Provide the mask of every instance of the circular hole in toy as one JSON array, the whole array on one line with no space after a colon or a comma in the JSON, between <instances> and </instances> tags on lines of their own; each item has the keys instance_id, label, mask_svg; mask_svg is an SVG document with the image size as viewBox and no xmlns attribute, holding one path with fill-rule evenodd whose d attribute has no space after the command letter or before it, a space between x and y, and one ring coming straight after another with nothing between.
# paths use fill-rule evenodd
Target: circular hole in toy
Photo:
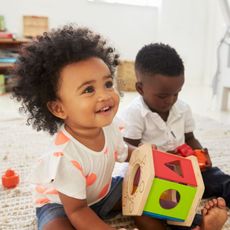
<instances>
[{"instance_id":1,"label":"circular hole in toy","mask_svg":"<svg viewBox=\"0 0 230 230\"><path fill-rule=\"evenodd\" d=\"M131 194L133 195L136 191L140 181L141 170L139 165L136 165L134 169L134 175L132 185L132 190Z\"/></svg>"},{"instance_id":2,"label":"circular hole in toy","mask_svg":"<svg viewBox=\"0 0 230 230\"><path fill-rule=\"evenodd\" d=\"M171 209L177 206L180 200L180 195L178 191L171 189L167 189L169 190L166 190L161 194L160 199L160 206L165 209Z\"/></svg>"}]
</instances>

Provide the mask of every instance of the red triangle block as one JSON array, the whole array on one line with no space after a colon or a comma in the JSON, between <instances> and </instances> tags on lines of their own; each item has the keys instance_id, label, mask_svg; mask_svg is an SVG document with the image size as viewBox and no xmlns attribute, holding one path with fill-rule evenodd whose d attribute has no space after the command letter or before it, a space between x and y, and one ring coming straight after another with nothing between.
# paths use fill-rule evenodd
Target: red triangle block
<instances>
[{"instance_id":1,"label":"red triangle block","mask_svg":"<svg viewBox=\"0 0 230 230\"><path fill-rule=\"evenodd\" d=\"M153 149L154 168L156 177L163 179L195 186L197 187L197 184L194 172L191 161L190 160L176 155L158 151ZM171 165L175 164L179 165L180 169L180 172L178 172L169 166Z\"/></svg>"}]
</instances>

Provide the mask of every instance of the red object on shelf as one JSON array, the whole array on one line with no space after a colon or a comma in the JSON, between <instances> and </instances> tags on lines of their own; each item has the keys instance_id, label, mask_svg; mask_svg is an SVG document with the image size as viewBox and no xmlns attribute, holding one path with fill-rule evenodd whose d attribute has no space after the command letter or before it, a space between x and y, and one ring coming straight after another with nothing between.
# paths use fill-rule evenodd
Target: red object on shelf
<instances>
[{"instance_id":1,"label":"red object on shelf","mask_svg":"<svg viewBox=\"0 0 230 230\"><path fill-rule=\"evenodd\" d=\"M2 177L2 185L7 188L13 188L17 186L19 182L19 176L14 170L10 169L8 169L8 171L7 169Z\"/></svg>"},{"instance_id":2,"label":"red object on shelf","mask_svg":"<svg viewBox=\"0 0 230 230\"><path fill-rule=\"evenodd\" d=\"M0 39L14 39L14 35L12 33L4 32L0 32Z\"/></svg>"}]
</instances>

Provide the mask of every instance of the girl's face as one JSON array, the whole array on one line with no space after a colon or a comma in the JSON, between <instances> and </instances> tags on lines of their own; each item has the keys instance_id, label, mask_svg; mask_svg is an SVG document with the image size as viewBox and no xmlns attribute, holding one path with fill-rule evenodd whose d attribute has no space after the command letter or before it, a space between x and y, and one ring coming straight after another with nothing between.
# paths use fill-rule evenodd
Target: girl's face
<instances>
[{"instance_id":1,"label":"girl's face","mask_svg":"<svg viewBox=\"0 0 230 230\"><path fill-rule=\"evenodd\" d=\"M166 76L158 74L153 75L155 76L144 76L143 78L143 82L141 82L137 83L137 89L138 91L142 96L145 102L152 111L157 113L162 114L169 112L175 102L177 101L178 95L181 90L184 83L184 76L182 75L176 76L170 77L172 76Z\"/></svg>"},{"instance_id":2,"label":"girl's face","mask_svg":"<svg viewBox=\"0 0 230 230\"><path fill-rule=\"evenodd\" d=\"M119 98L118 94L114 88L113 80L109 69L105 63L100 59L92 56L91 58L78 62L73 63L66 66L61 70L60 76L58 94L59 99L54 102L52 102L50 107L48 103L48 108L52 107L56 112L53 114L64 120L65 124L73 129L83 129L100 128L109 125L112 121L117 111L119 103Z\"/></svg>"}]
</instances>

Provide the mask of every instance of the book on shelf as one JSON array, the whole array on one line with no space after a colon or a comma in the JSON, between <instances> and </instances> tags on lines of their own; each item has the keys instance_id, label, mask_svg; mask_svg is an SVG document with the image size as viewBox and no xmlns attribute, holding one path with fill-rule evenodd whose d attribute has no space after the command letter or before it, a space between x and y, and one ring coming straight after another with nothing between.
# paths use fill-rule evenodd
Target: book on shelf
<instances>
[{"instance_id":1,"label":"book on shelf","mask_svg":"<svg viewBox=\"0 0 230 230\"><path fill-rule=\"evenodd\" d=\"M7 57L3 58L5 57L0 57L0 63L15 63L17 59L13 57Z\"/></svg>"},{"instance_id":2,"label":"book on shelf","mask_svg":"<svg viewBox=\"0 0 230 230\"><path fill-rule=\"evenodd\" d=\"M0 74L0 95L5 93L5 78L3 74Z\"/></svg>"},{"instance_id":3,"label":"book on shelf","mask_svg":"<svg viewBox=\"0 0 230 230\"><path fill-rule=\"evenodd\" d=\"M17 78L12 75L10 75L0 74L0 95L1 95L7 92L11 92L17 81Z\"/></svg>"},{"instance_id":4,"label":"book on shelf","mask_svg":"<svg viewBox=\"0 0 230 230\"><path fill-rule=\"evenodd\" d=\"M19 54L12 51L4 50L0 50L0 63L15 63L17 59L18 55Z\"/></svg>"}]
</instances>

